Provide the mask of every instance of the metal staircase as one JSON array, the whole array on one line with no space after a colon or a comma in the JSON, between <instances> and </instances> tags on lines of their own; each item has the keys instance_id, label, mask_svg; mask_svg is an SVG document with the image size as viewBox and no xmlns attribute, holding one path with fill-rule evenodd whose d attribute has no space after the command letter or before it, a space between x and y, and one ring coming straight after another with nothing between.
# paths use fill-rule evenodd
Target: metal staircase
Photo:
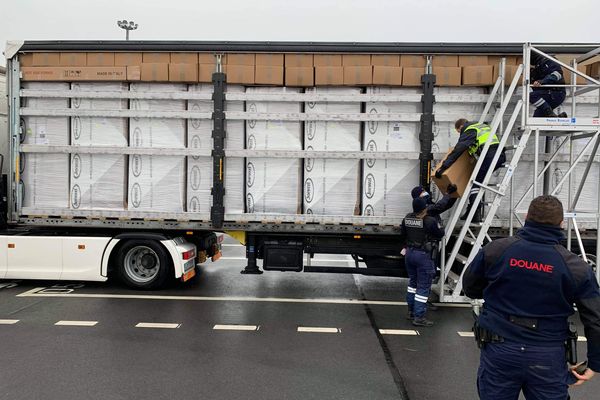
<instances>
[{"instance_id":1,"label":"metal staircase","mask_svg":"<svg viewBox=\"0 0 600 400\"><path fill-rule=\"evenodd\" d=\"M491 125L491 133L483 148L464 192L469 193L474 186L481 188L463 224L459 224L459 218L468 200L468 196L463 196L458 203L446 227L447 236L442 240L439 286L433 289L439 294L441 302L467 302L472 301L462 293L462 278L467 266L471 263L486 241L492 241L488 233L502 200L510 194L512 204L511 180L527 145L530 136L535 135L535 153L534 182L511 211L522 224L515 210L533 189L534 197L538 195L537 190L538 182L556 158L560 147L553 154L542 171L538 173L538 140L541 132L546 135L559 136L567 136L561 146L569 140L591 138L575 161L571 150L570 168L550 194L555 194L558 189L572 173L579 162L590 147L594 143L583 177L573 200L569 191L569 202L565 207L569 211L564 215L568 222L569 246L572 225L574 228L583 258L587 260L576 220L576 205L600 144L600 123L598 118L537 118L529 117L529 89L530 53L536 52L558 63L573 74L573 83L576 76L582 76L588 83L584 89L577 89L577 84L561 85L571 87L572 101L571 115L575 116L575 96L600 88L600 82L577 70L578 59L586 60L600 53L600 48L574 60L570 67L528 43L524 47L524 63L519 66L505 95L504 91L504 62L500 66L501 72L489 98L480 120L484 121L489 111L497 101L496 96L500 93L499 107L493 118ZM498 182L492 184L493 167L489 169L482 182L475 180L490 146L491 140L497 131L500 142L491 164L495 166L503 150L507 152L507 161L501 170ZM523 77L523 96L518 101L505 127L503 121L516 89ZM472 223L479 204L484 204L485 214L481 223ZM521 129L513 129L520 114ZM600 228L600 212L596 211L597 228ZM484 202L484 194L488 194L492 201ZM600 254L600 244L596 252Z\"/></svg>"}]
</instances>

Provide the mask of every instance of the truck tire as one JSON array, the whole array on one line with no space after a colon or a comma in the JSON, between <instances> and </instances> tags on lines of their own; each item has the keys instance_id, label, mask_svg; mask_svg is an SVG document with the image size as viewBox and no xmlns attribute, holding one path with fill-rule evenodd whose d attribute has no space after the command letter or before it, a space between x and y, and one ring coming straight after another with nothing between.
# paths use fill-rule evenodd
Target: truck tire
<instances>
[{"instance_id":1,"label":"truck tire","mask_svg":"<svg viewBox=\"0 0 600 400\"><path fill-rule=\"evenodd\" d=\"M150 290L160 288L165 285L171 275L172 267L172 261L167 251L160 242L153 240L127 240L118 250L116 259L119 278L128 286L135 289Z\"/></svg>"}]
</instances>

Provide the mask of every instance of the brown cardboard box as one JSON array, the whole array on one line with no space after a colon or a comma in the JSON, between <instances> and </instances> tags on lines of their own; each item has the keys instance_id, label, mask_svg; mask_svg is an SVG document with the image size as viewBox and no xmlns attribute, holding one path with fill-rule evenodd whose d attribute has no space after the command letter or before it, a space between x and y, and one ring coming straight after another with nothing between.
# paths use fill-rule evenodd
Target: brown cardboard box
<instances>
[{"instance_id":1,"label":"brown cardboard box","mask_svg":"<svg viewBox=\"0 0 600 400\"><path fill-rule=\"evenodd\" d=\"M344 67L338 66L331 66L329 67L321 66L319 67L315 67L315 86L341 85L344 83Z\"/></svg>"},{"instance_id":2,"label":"brown cardboard box","mask_svg":"<svg viewBox=\"0 0 600 400\"><path fill-rule=\"evenodd\" d=\"M254 84L255 72L255 67L250 65L228 65L223 66L224 71L226 74L226 79L228 83L245 84Z\"/></svg>"},{"instance_id":3,"label":"brown cardboard box","mask_svg":"<svg viewBox=\"0 0 600 400\"><path fill-rule=\"evenodd\" d=\"M456 55L434 55L432 58L432 66L435 67L458 67L458 56Z\"/></svg>"},{"instance_id":4,"label":"brown cardboard box","mask_svg":"<svg viewBox=\"0 0 600 400\"><path fill-rule=\"evenodd\" d=\"M87 63L86 61L87 66L115 66L115 53L95 52L93 53L87 53Z\"/></svg>"},{"instance_id":5,"label":"brown cardboard box","mask_svg":"<svg viewBox=\"0 0 600 400\"><path fill-rule=\"evenodd\" d=\"M265 54L256 54L255 62L257 66L279 66L283 67L284 63L284 54L279 54L267 53Z\"/></svg>"},{"instance_id":6,"label":"brown cardboard box","mask_svg":"<svg viewBox=\"0 0 600 400\"><path fill-rule=\"evenodd\" d=\"M60 66L86 66L87 62L87 53L64 52L60 52Z\"/></svg>"},{"instance_id":7,"label":"brown cardboard box","mask_svg":"<svg viewBox=\"0 0 600 400\"><path fill-rule=\"evenodd\" d=\"M515 55L498 55L496 56L488 56L488 63L491 65L495 66L499 65L501 59L504 58L506 59L506 65L517 65L517 56Z\"/></svg>"},{"instance_id":8,"label":"brown cardboard box","mask_svg":"<svg viewBox=\"0 0 600 400\"><path fill-rule=\"evenodd\" d=\"M22 80L27 81L122 81L126 80L126 67L76 67L22 67Z\"/></svg>"},{"instance_id":9,"label":"brown cardboard box","mask_svg":"<svg viewBox=\"0 0 600 400\"><path fill-rule=\"evenodd\" d=\"M149 52L146 52L142 53L142 63L145 64L166 64L170 63L170 53ZM143 74L143 68L142 70L142 76Z\"/></svg>"},{"instance_id":10,"label":"brown cardboard box","mask_svg":"<svg viewBox=\"0 0 600 400\"><path fill-rule=\"evenodd\" d=\"M314 69L311 65L310 67L285 67L285 86L294 86L307 87L314 86ZM287 57L286 60L287 63Z\"/></svg>"},{"instance_id":11,"label":"brown cardboard box","mask_svg":"<svg viewBox=\"0 0 600 400\"><path fill-rule=\"evenodd\" d=\"M216 64L216 57L214 53L199 53L198 56L198 63L201 64ZM222 55L222 59L221 60L223 65L227 64L226 63L226 55Z\"/></svg>"},{"instance_id":12,"label":"brown cardboard box","mask_svg":"<svg viewBox=\"0 0 600 400\"><path fill-rule=\"evenodd\" d=\"M424 68L426 65L426 58L422 55L401 55L400 58L400 66L404 67L415 68L419 67Z\"/></svg>"},{"instance_id":13,"label":"brown cardboard box","mask_svg":"<svg viewBox=\"0 0 600 400\"><path fill-rule=\"evenodd\" d=\"M60 53L50 53L44 52L46 53L33 53L33 57L32 66L60 66Z\"/></svg>"},{"instance_id":14,"label":"brown cardboard box","mask_svg":"<svg viewBox=\"0 0 600 400\"><path fill-rule=\"evenodd\" d=\"M489 64L489 59L487 55L460 55L459 58L459 65L457 65L461 67L470 66L485 66Z\"/></svg>"},{"instance_id":15,"label":"brown cardboard box","mask_svg":"<svg viewBox=\"0 0 600 400\"><path fill-rule=\"evenodd\" d=\"M285 67L313 67L314 58L312 54L285 54Z\"/></svg>"},{"instance_id":16,"label":"brown cardboard box","mask_svg":"<svg viewBox=\"0 0 600 400\"><path fill-rule=\"evenodd\" d=\"M141 80L141 67L138 65L133 65L131 66L127 66L126 69L127 80L130 81L137 81Z\"/></svg>"},{"instance_id":17,"label":"brown cardboard box","mask_svg":"<svg viewBox=\"0 0 600 400\"><path fill-rule=\"evenodd\" d=\"M422 82L421 80L422 76L425 72L424 67L402 67L403 69L402 86L410 86L408 87L417 86L422 86Z\"/></svg>"},{"instance_id":18,"label":"brown cardboard box","mask_svg":"<svg viewBox=\"0 0 600 400\"><path fill-rule=\"evenodd\" d=\"M336 54L314 54L314 67L335 67L342 66L342 55Z\"/></svg>"},{"instance_id":19,"label":"brown cardboard box","mask_svg":"<svg viewBox=\"0 0 600 400\"><path fill-rule=\"evenodd\" d=\"M144 81L165 82L169 81L169 63L141 63L141 80Z\"/></svg>"},{"instance_id":20,"label":"brown cardboard box","mask_svg":"<svg viewBox=\"0 0 600 400\"><path fill-rule=\"evenodd\" d=\"M565 68L563 68L563 73L566 84L571 84L573 81L573 72ZM576 84L585 85L587 81L584 77L577 75L576 78ZM578 65L577 70L585 74L587 70L587 66L579 66Z\"/></svg>"},{"instance_id":21,"label":"brown cardboard box","mask_svg":"<svg viewBox=\"0 0 600 400\"><path fill-rule=\"evenodd\" d=\"M483 66L466 66L462 67L462 85L469 86L486 86L493 85L495 82L493 75L493 71L494 67L490 65Z\"/></svg>"},{"instance_id":22,"label":"brown cardboard box","mask_svg":"<svg viewBox=\"0 0 600 400\"><path fill-rule=\"evenodd\" d=\"M396 54L375 54L371 56L371 65L376 66L396 67L400 66L400 56Z\"/></svg>"},{"instance_id":23,"label":"brown cardboard box","mask_svg":"<svg viewBox=\"0 0 600 400\"><path fill-rule=\"evenodd\" d=\"M436 86L461 86L461 67L433 67L433 74L436 75Z\"/></svg>"},{"instance_id":24,"label":"brown cardboard box","mask_svg":"<svg viewBox=\"0 0 600 400\"><path fill-rule=\"evenodd\" d=\"M202 83L211 83L213 74L215 71L215 64L199 64L198 81Z\"/></svg>"},{"instance_id":25,"label":"brown cardboard box","mask_svg":"<svg viewBox=\"0 0 600 400\"><path fill-rule=\"evenodd\" d=\"M138 66L142 64L142 53L115 53L115 66Z\"/></svg>"},{"instance_id":26,"label":"brown cardboard box","mask_svg":"<svg viewBox=\"0 0 600 400\"><path fill-rule=\"evenodd\" d=\"M199 69L197 64L189 64L185 63L183 64L169 63L169 82L198 82L198 75Z\"/></svg>"},{"instance_id":27,"label":"brown cardboard box","mask_svg":"<svg viewBox=\"0 0 600 400\"><path fill-rule=\"evenodd\" d=\"M446 170L445 170L440 179L434 177L435 171L432 175L432 179L441 192L445 193L449 184L455 184L457 187L457 192L451 197L462 197L464 193L476 163L475 157L470 156L466 151ZM436 171L441 166L443 161L445 160L452 150L451 148L442 161L437 164Z\"/></svg>"},{"instance_id":28,"label":"brown cardboard box","mask_svg":"<svg viewBox=\"0 0 600 400\"><path fill-rule=\"evenodd\" d=\"M373 85L383 85L402 86L402 74L403 70L402 67L396 66L381 66L377 65L373 67Z\"/></svg>"},{"instance_id":29,"label":"brown cardboard box","mask_svg":"<svg viewBox=\"0 0 600 400\"><path fill-rule=\"evenodd\" d=\"M198 53L182 52L173 52L175 53L170 53L170 63L173 64L198 64Z\"/></svg>"},{"instance_id":30,"label":"brown cardboard box","mask_svg":"<svg viewBox=\"0 0 600 400\"><path fill-rule=\"evenodd\" d=\"M357 55L344 54L342 57L342 64L344 67L355 66L371 66L371 55L365 54L355 54Z\"/></svg>"},{"instance_id":31,"label":"brown cardboard box","mask_svg":"<svg viewBox=\"0 0 600 400\"><path fill-rule=\"evenodd\" d=\"M255 70L255 74L254 81L255 84L274 85L278 85L282 86L284 81L283 78L284 67L282 66L256 65ZM283 56L282 58L282 64L283 62Z\"/></svg>"},{"instance_id":32,"label":"brown cardboard box","mask_svg":"<svg viewBox=\"0 0 600 400\"><path fill-rule=\"evenodd\" d=\"M255 54L253 53L245 53L241 54L228 54L227 57L227 64L233 65L250 66L254 66L255 64Z\"/></svg>"},{"instance_id":33,"label":"brown cardboard box","mask_svg":"<svg viewBox=\"0 0 600 400\"><path fill-rule=\"evenodd\" d=\"M600 78L600 62L595 62L589 66L589 75L592 77L596 78Z\"/></svg>"},{"instance_id":34,"label":"brown cardboard box","mask_svg":"<svg viewBox=\"0 0 600 400\"><path fill-rule=\"evenodd\" d=\"M28 53L24 54L18 54L18 56L19 62L21 67L28 67L33 66L33 53Z\"/></svg>"},{"instance_id":35,"label":"brown cardboard box","mask_svg":"<svg viewBox=\"0 0 600 400\"><path fill-rule=\"evenodd\" d=\"M363 85L372 85L373 81L373 67L370 65L366 66L344 66L343 79L343 84L348 86Z\"/></svg>"},{"instance_id":36,"label":"brown cardboard box","mask_svg":"<svg viewBox=\"0 0 600 400\"><path fill-rule=\"evenodd\" d=\"M506 65L505 68L505 85L508 85L507 86L511 84L516 72L519 66L515 65ZM494 65L493 68L494 68L493 77L494 81L498 78L499 74L499 65ZM522 83L522 79L521 77L521 81Z\"/></svg>"}]
</instances>

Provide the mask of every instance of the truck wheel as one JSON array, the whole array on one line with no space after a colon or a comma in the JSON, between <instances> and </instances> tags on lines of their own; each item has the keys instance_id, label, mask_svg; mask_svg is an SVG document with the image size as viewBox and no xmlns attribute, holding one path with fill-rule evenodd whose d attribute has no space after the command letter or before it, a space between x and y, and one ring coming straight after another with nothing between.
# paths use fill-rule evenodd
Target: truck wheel
<instances>
[{"instance_id":1,"label":"truck wheel","mask_svg":"<svg viewBox=\"0 0 600 400\"><path fill-rule=\"evenodd\" d=\"M170 275L172 268L172 262L169 255L164 247L156 241L150 240L130 240L120 247L117 254L118 272L121 280L130 287L137 289L143 289L147 290L160 288L166 283Z\"/></svg>"}]
</instances>

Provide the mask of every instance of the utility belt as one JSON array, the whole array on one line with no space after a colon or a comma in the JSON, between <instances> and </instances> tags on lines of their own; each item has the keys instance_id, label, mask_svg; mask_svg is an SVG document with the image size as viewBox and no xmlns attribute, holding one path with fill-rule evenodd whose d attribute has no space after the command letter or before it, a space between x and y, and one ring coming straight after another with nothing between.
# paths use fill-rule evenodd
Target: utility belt
<instances>
[{"instance_id":1,"label":"utility belt","mask_svg":"<svg viewBox=\"0 0 600 400\"><path fill-rule=\"evenodd\" d=\"M475 317L475 320L473 328L475 339L479 348L483 348L487 343L501 343L505 341L503 337L479 325L478 317ZM537 330L539 325L538 320L533 318L527 318L509 315L508 318L509 321L517 326L532 330Z\"/></svg>"},{"instance_id":2,"label":"utility belt","mask_svg":"<svg viewBox=\"0 0 600 400\"><path fill-rule=\"evenodd\" d=\"M423 251L431 255L432 254L437 250L437 247L438 243L436 242L426 242L422 244L412 243L408 243L407 245L410 249Z\"/></svg>"}]
</instances>

